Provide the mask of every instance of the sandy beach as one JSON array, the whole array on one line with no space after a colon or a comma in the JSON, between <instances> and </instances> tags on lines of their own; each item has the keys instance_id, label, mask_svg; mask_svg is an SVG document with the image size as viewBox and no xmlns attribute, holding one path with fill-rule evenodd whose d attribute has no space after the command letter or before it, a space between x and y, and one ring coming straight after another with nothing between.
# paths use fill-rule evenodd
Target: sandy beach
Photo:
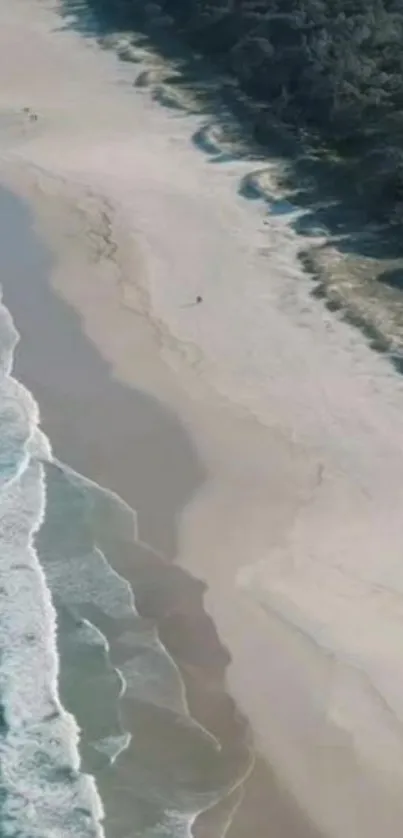
<instances>
[{"instance_id":1,"label":"sandy beach","mask_svg":"<svg viewBox=\"0 0 403 838\"><path fill-rule=\"evenodd\" d=\"M396 372L367 346L361 336L316 301L297 257L304 244L282 216L268 217L264 203L245 201L239 193L240 179L255 169L252 161L235 160L214 167L191 140L205 118L170 112L133 84L139 66L120 62L114 50L105 50L64 16L57 1L0 0L0 20L0 181L26 202L45 248L34 266L16 246L16 258L2 267L4 296L21 336L15 371L39 402L43 426L59 459L118 494L137 511L140 536L163 559L153 568L155 581L170 574L173 601L157 603L161 638L182 667L194 714L228 746L248 748L251 729L258 760L227 836L300 838L321 834L333 838L393 838L403 824L403 736L401 506L403 487L402 382ZM199 835L208 838L230 817L227 811L211 813L198 823ZM0 233L9 244L16 228L12 198ZM140 69L156 61L146 54L139 57ZM131 580L130 559L119 570Z\"/></svg>"},{"instance_id":2,"label":"sandy beach","mask_svg":"<svg viewBox=\"0 0 403 838\"><path fill-rule=\"evenodd\" d=\"M49 283L49 253L36 243L30 215L9 192L2 208L7 217L0 239L4 273L4 296L23 335L15 357L15 374L34 392L42 407L42 425L51 439L58 458L117 492L136 509L141 537L149 541L161 554L144 549L141 555L129 541L116 555L114 568L132 583L140 615L156 621L161 640L180 667L185 682L191 714L220 740L228 766L243 780L228 798L201 817L193 831L196 838L221 836L227 826L230 838L244 835L245 828L257 836L272 834L274 827L278 835L315 838L315 828L279 780L268 763L254 752L249 725L226 690L225 676L232 657L220 641L212 621L204 607L205 583L173 563L178 550L180 513L184 506L208 479L208 474L185 428L164 403L142 389L126 386L112 376L108 365L82 331L75 311L54 294ZM157 347L143 341L142 348L158 364ZM131 766L129 757L123 769L129 785ZM21 247L9 247L17 230ZM49 354L49 345L56 351Z\"/></svg>"}]
</instances>

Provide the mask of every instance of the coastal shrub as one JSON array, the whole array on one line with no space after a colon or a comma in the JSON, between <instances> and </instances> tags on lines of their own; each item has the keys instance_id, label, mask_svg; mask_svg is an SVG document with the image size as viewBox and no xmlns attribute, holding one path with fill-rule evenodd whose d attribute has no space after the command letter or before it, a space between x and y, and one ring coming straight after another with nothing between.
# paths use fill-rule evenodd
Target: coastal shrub
<instances>
[{"instance_id":1,"label":"coastal shrub","mask_svg":"<svg viewBox=\"0 0 403 838\"><path fill-rule=\"evenodd\" d=\"M220 68L236 77L241 88L291 130L348 159L349 172L373 213L399 225L403 219L403 0L159 0L158 4L164 14L174 19L176 30L192 47L212 58ZM88 0L89 4L111 15L118 14L128 24L131 14L134 22L148 8L144 0ZM264 137L262 126L267 116L267 110L256 123L256 132Z\"/></svg>"}]
</instances>

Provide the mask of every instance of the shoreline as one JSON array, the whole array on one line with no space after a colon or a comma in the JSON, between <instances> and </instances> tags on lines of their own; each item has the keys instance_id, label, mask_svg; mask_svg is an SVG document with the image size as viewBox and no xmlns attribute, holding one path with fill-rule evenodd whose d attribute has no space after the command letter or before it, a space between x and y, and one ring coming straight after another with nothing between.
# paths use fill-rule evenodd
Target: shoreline
<instances>
[{"instance_id":1,"label":"shoreline","mask_svg":"<svg viewBox=\"0 0 403 838\"><path fill-rule=\"evenodd\" d=\"M232 506L237 500L233 493L232 481L239 479L229 469L229 462L233 462L235 448L246 432L252 430L248 423L253 422L256 451L256 456L261 458L265 449L273 464L277 458L279 479L283 468L287 499L286 508L282 510L281 481L276 482L276 495L272 496L273 509L269 518L267 508L263 509L267 524L264 534L268 546L270 535L275 546L276 533L269 533L268 527L273 528L277 513L292 515L294 511L290 502L289 474L285 468L288 463L276 437L270 440L265 429L261 429L261 439L258 427L251 418L241 414L235 417L225 403L209 403L212 416L206 410L205 391L189 393L184 381L161 360L159 347L153 328L143 316L130 311L126 321L117 289L116 254L127 255L127 251L122 240L112 259L105 255L93 260L92 235L84 235L74 254L74 266L80 268L79 284L75 284L72 274L71 249L72 222L71 215L71 194L60 192L57 184L52 196L46 190L32 193L29 185L29 173L25 170L21 181L16 177L15 190L31 200L39 231L47 243L55 248L54 254L59 253L60 262L55 264L51 276L51 286L38 295L37 283L29 294L20 294L10 305L12 313L19 311L25 319L26 326L23 330L26 339L33 324L33 292L35 296L36 313L42 326L33 333L27 358L28 369L34 370L32 348L37 342L36 334L40 334L39 348L42 365L39 377L39 364L34 379L16 365L16 372L38 398L42 410L45 431L53 424L50 436L53 443L59 435L62 453L64 446L70 455L65 458L69 465L77 468L98 483L108 485L133 507L138 506L138 501L133 494L133 469L127 456L122 459L120 442L125 436L120 426L118 450L118 471L113 475L109 468L115 459L109 441L97 438L98 451L92 447L92 439L94 414L88 407L94 404L94 394L83 396L85 387L79 385L80 375L85 380L98 380L96 376L86 374L80 352L75 361L66 363L71 349L66 352L67 347L73 347L73 356L79 347L81 338L88 346L91 355L102 361L103 370L102 385L95 384L95 405L101 393L104 406L112 403L108 392L105 388L105 372L114 388L124 368L112 366L104 361L97 348L101 345L105 349L107 343L100 343L93 330L98 320L103 324L106 312L109 325L109 337L116 337L116 328L112 309L114 304L119 312L120 338L124 335L126 341L133 340L137 351L142 347L136 363L126 343L124 357L131 355L130 365L121 379L129 384L129 390L140 395L136 382L138 377L148 384L148 397L154 399L162 383L161 398L170 411L177 409L181 415L186 434L194 434L193 441L199 451L196 458L203 462L202 452L208 453L200 475L202 479L193 499L187 502L177 522L180 526L180 539L171 541L170 561L175 556L177 563L169 566L182 578L182 573L198 578L205 592L204 596L208 622L213 627L216 622L220 635L220 645L228 646L231 656L226 675L226 686L239 702L241 710L251 722L256 739L257 754L263 754L263 760L258 757L258 774L247 783L246 816L242 805L238 813L241 825L240 838L247 823L250 830L257 816L259 825L256 834L260 838L262 826L261 819L266 825L274 809L279 819L280 827L284 820L287 838L295 832L296 838L316 836L317 827L326 836L340 836L340 826L335 822L329 827L328 814L334 812L332 800L324 798L325 808L316 808L317 803L322 803L321 797L312 799L312 790L319 781L314 765L323 772L326 784L322 789L322 794L332 789L334 782L340 783L343 775L342 787L350 795L350 785L361 781L363 768L356 766L354 750L342 731L325 717L323 730L314 731L314 738L324 743L331 761L326 771L326 761L321 765L307 743L296 740L297 750L294 750L294 744L281 728L276 741L276 729L279 719L279 701L283 705L290 721L297 726L294 736L306 728L309 735L312 731L312 725L323 724L320 717L314 722L316 710L311 702L309 678L313 677L313 684L322 692L332 675L333 664L330 669L320 647L314 648L309 632L304 640L297 623L293 626L293 620L284 622L281 614L276 617L276 608L269 608L262 621L262 613L266 611L265 597L261 600L263 612L256 611L259 595L250 601L244 592L248 593L249 580L241 581L246 568L239 560L240 547L233 554L233 566L229 568L228 559L220 565L219 553L203 554L205 538L200 540L200 533L208 526L212 527L211 535L216 551L224 548L221 532L229 543L226 554L233 544L230 534ZM380 822L386 825L390 821L386 834L390 836L400 815L389 803L393 803L393 789L386 808L380 811ZM74 201L81 223L86 216L86 193L76 186L73 190ZM259 660L268 656L271 670L280 676L278 682L270 684L266 677L261 677ZM62 376L53 356L44 358L43 350L53 343L57 345L61 339L61 350L58 360L62 362ZM91 211L87 220L89 230L93 229L94 216L103 219L102 203L94 210L94 194L91 198ZM211 820L215 814L213 809L199 820L200 836L204 837L204 820L208 837L211 830ZM71 401L75 404L72 416L75 420L73 425L67 425L61 403L67 406ZM57 327L52 329L53 318L44 306L45 300L52 306L61 306L61 313L56 319ZM162 641L180 665L180 660L176 649L170 647L169 620L168 635L161 634ZM55 240L52 226L48 227L49 218L55 219L55 206L59 207L57 222L60 240ZM298 710L298 701L303 695L301 688L308 689L309 700L303 709ZM268 794L267 780L262 780L267 771L274 784L273 799ZM298 773L305 764L306 758L311 760L312 776ZM251 522L245 523L240 517L236 533L238 537L245 525L248 538ZM71 340L63 340L63 331L76 321ZM228 832L228 838L237 838L238 825L236 820ZM269 706L275 709L274 728L266 712ZM123 417L123 428L130 414L120 409L118 424ZM255 805L256 793L264 812L270 798L267 814L262 816L262 810ZM232 574L238 575L241 583L238 588L231 583ZM253 448L247 449L247 461L250 466L253 461ZM250 498L250 507L253 512L260 496ZM191 678L198 682L198 670L190 667ZM297 770L292 778L286 770L294 763ZM352 808L352 814L362 816L366 809ZM368 827L375 817L372 810L365 819ZM299 803L285 791L291 779L290 791L294 792ZM305 812L312 813L317 826L313 825L307 815L302 812L306 805ZM130 577L130 568L126 561L122 574ZM203 707L202 725L206 721L210 712ZM272 753L274 758L274 774L268 766ZM113 421L108 416L105 427L108 433ZM232 713L233 699L228 697L229 717ZM116 241L122 233L119 224L115 231ZM184 620L189 615L185 594ZM124 461L124 468L129 468L128 475L125 479L121 466ZM155 519L149 523L149 532L154 531ZM218 720L222 719L219 696L218 705ZM50 324L52 334L46 339L46 331ZM222 462L213 460L219 450ZM202 549L202 557L197 560L198 553L195 547ZM209 648L204 663L209 668ZM379 795L380 789L373 785L372 792ZM281 527L285 525L283 516L277 523ZM219 431L218 440L214 439L213 430ZM296 500L295 510L299 508L301 497ZM229 470L229 478L223 481L223 475ZM187 671L185 666L182 672L186 682ZM95 321L91 323L90 313L95 314ZM378 827L375 822L375 831L369 834L375 836ZM227 510L229 492L231 506ZM250 798L252 802L252 810L248 809ZM215 722L210 718L207 727ZM267 500L267 486L263 498ZM228 717L224 721L224 729L228 723ZM107 473L112 477L112 483L108 480ZM85 331L81 326L80 321L85 324ZM195 639L198 648L199 642L196 634ZM88 343L87 334L93 339ZM159 546L151 539L152 546ZM264 788L263 800L260 790ZM67 247L61 246L64 239ZM191 616L189 628L194 620ZM345 679L348 686L350 676ZM333 760L337 752L338 761ZM391 810L390 819L388 812L389 806ZM53 401L53 409L48 413ZM81 404L81 412L76 410ZM219 418L219 428L215 425ZM250 692L250 682L254 686ZM88 431L82 432L87 425ZM193 628L188 636L192 637ZM82 467L88 461L88 467ZM192 520L196 512L196 521ZM113 230L112 216L110 222ZM309 780L305 786L304 779ZM233 587L228 589L229 582ZM102 414L102 409L96 412Z\"/></svg>"},{"instance_id":2,"label":"shoreline","mask_svg":"<svg viewBox=\"0 0 403 838\"><path fill-rule=\"evenodd\" d=\"M0 36L8 82L0 103L5 122L0 129L1 168L4 181L31 202L42 235L56 257L51 288L70 305L76 338L84 332L111 381L163 404L193 442L186 454L197 452L195 468L185 475L179 507L171 507L170 478L177 473L170 449L166 462L153 450L155 474L165 473L160 489L169 500L170 543L166 553L207 586L204 604L233 660L225 672L228 689L251 722L259 751L267 756L280 780L327 835L337 838L393 838L403 822L403 692L400 684L403 580L400 569L403 444L401 429L403 386L384 359L376 356L356 333L317 303L297 259L301 243L286 218L266 217L262 205L246 206L238 191L248 165L237 161L220 168L209 165L189 142L198 118L175 119L134 89L130 69L68 29L58 32L57 0L35 5L35 23L27 0L12 6L0 0ZM115 488L133 507L133 471L123 443L127 410L123 399L116 423L111 421L110 400L102 401L103 417L121 439L118 470L110 446L92 432L100 421L94 406L103 394L102 380L84 381L79 357L71 359L71 340L63 343L59 356L49 357L48 346L60 345L60 328L43 340L40 361L52 374L61 362L63 387L56 376L43 382L43 403L76 461L80 471L87 457L97 482ZM145 541L151 533L155 547L167 542L167 522L156 521L151 487L140 513ZM21 112L28 100L40 117L29 126ZM20 64L20 41L30 45L28 66ZM69 395L79 389L81 415ZM201 293L203 306L188 306ZM43 300L31 295L41 314Z\"/></svg>"},{"instance_id":3,"label":"shoreline","mask_svg":"<svg viewBox=\"0 0 403 838\"><path fill-rule=\"evenodd\" d=\"M29 289L29 277L19 267L19 256L16 265L10 265L4 283L4 299L22 336L16 349L13 373L33 394L38 401L42 419L41 426L50 439L56 457L77 468L81 462L81 470L86 477L99 483L102 472L102 451L118 451L123 436L130 438L130 420L134 420L145 394L137 390L126 407L118 441L110 436L110 427L123 410L116 395L117 388L126 389L111 379L108 369L77 325L75 313L56 295L47 278L49 262L45 249L35 246L39 256L38 265L32 260L32 244L24 247L30 259L32 290ZM230 662L230 656L219 640L215 627L203 604L205 584L171 561L173 557L162 560L157 553L149 553L146 559L156 569L146 571L145 597L132 581L139 615L156 621L160 640L177 665L184 681L191 716L216 737L225 751L237 753L251 749L249 725L226 690L225 671ZM229 838L240 838L246 826L252 835L263 836L268 823L292 838L316 838L316 831L275 778L269 766L257 753L253 766L235 792L197 818L192 834L197 838L225 835ZM91 404L97 415L102 415L105 404L114 405L114 413L97 422L97 450L90 451L93 412L88 419L88 396L83 397L80 380L98 381L91 395ZM115 569L131 582L131 545L127 543L127 558L124 551ZM11 193L6 199L8 207L7 214L10 231L16 227L20 210ZM63 416L68 404L74 402L74 423L67 429ZM123 481L120 495L127 500L127 486ZM178 449L181 462L189 457L186 451ZM130 460L133 469L137 454L134 450ZM153 450L145 439L148 455ZM66 351L67 346L74 347L73 353ZM237 810L232 821L231 808ZM120 487L115 483L113 488L117 493ZM49 361L44 363L44 350Z\"/></svg>"}]
</instances>

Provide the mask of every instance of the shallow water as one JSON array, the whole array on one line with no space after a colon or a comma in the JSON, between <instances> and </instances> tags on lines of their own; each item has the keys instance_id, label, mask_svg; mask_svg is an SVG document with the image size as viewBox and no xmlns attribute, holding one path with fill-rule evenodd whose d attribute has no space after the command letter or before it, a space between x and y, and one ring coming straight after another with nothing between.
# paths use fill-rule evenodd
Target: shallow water
<instances>
[{"instance_id":1,"label":"shallow water","mask_svg":"<svg viewBox=\"0 0 403 838\"><path fill-rule=\"evenodd\" d=\"M10 376L10 347L18 339L7 311L3 306L0 311L0 336L4 348L0 384L0 422L1 426L0 481L1 604L0 617L2 644L0 683L2 724L0 745L1 759L1 829L3 835L34 836L71 834L83 836L98 834L101 808L92 780L79 771L79 756L77 750L77 727L73 717L66 713L59 700L57 682L59 661L56 648L54 608L44 574L34 546L34 537L46 515L46 478L42 460L51 456L49 443L38 430L38 411L31 395Z\"/></svg>"},{"instance_id":2,"label":"shallow water","mask_svg":"<svg viewBox=\"0 0 403 838\"><path fill-rule=\"evenodd\" d=\"M39 409L30 392L12 377L12 358L19 336L6 306L0 308L0 619L2 642L0 665L0 753L1 757L0 835L20 838L105 835L115 838L140 835L144 838L178 838L189 835L195 816L228 794L248 770L248 757L242 749L235 760L233 748L224 749L215 737L190 716L184 684L177 665L161 643L152 605L154 587L160 597L163 582L157 580L160 557L138 538L137 514L113 492L101 487L54 459L50 443L39 428ZM25 260L35 241L31 231L24 242L27 215L6 192L1 196L3 207L10 207L21 228L8 245L14 253L16 240ZM133 586L116 571L130 557ZM136 609L136 596L148 604L148 615L141 617Z\"/></svg>"}]
</instances>

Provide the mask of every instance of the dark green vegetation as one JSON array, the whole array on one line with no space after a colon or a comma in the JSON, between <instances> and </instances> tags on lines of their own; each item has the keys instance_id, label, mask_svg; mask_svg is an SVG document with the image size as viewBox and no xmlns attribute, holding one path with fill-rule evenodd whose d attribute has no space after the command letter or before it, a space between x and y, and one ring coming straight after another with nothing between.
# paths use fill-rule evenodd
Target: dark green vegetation
<instances>
[{"instance_id":1,"label":"dark green vegetation","mask_svg":"<svg viewBox=\"0 0 403 838\"><path fill-rule=\"evenodd\" d=\"M273 135L273 118L301 141L297 169L305 152L303 171L293 170L299 190L306 174L310 178L314 156L319 153L321 164L322 196L347 187L350 209L360 207L378 220L399 226L403 220L403 0L159 0L158 4L139 0L87 0L87 6L111 28L138 29L139 21L149 21L163 13L174 20L174 33L226 74L237 78L240 87L256 105L252 128L255 138L264 143ZM303 186L302 203L312 207L317 196ZM63 0L66 6L76 10L81 0ZM337 232L331 218L326 218L326 227Z\"/></svg>"},{"instance_id":2,"label":"dark green vegetation","mask_svg":"<svg viewBox=\"0 0 403 838\"><path fill-rule=\"evenodd\" d=\"M174 18L176 29L192 47L209 56L219 67L237 78L243 90L266 107L258 112L254 128L256 137L263 140L273 114L286 126L322 150L335 151L343 160L343 171L353 180L357 197L362 197L371 214L399 225L403 219L403 0L160 0L158 7ZM127 24L136 20L146 4L140 0L92 0L89 5L108 12Z\"/></svg>"},{"instance_id":3,"label":"dark green vegetation","mask_svg":"<svg viewBox=\"0 0 403 838\"><path fill-rule=\"evenodd\" d=\"M285 123L300 131L304 130L321 142L354 161L356 188L364 193L374 211L400 223L403 219L403 0L164 0L163 6L172 15L195 47L211 55L237 77L243 89L256 99L268 104Z\"/></svg>"},{"instance_id":4,"label":"dark green vegetation","mask_svg":"<svg viewBox=\"0 0 403 838\"><path fill-rule=\"evenodd\" d=\"M65 27L73 27L85 37L95 38L107 49L116 49L121 61L132 63L134 87L148 87L150 96L163 105L176 108L175 93L186 91L184 111L197 113L200 119L191 140L213 165L224 164L235 157L251 161L250 172L240 179L237 192L248 200L266 200L268 216L301 208L302 213L289 215L288 224L298 234L302 234L300 262L313 281L311 293L340 318L360 329L374 350L384 353L403 375L403 345L400 325L403 321L403 0L157 0L61 0L60 8ZM351 273L351 285L338 287L326 265L326 247L348 255L358 274ZM276 177L281 177L280 201L265 193L264 176L268 162L278 162ZM164 59L156 78L143 59L148 50ZM316 234L326 232L326 241L318 247ZM372 296L381 307L367 305Z\"/></svg>"}]
</instances>

